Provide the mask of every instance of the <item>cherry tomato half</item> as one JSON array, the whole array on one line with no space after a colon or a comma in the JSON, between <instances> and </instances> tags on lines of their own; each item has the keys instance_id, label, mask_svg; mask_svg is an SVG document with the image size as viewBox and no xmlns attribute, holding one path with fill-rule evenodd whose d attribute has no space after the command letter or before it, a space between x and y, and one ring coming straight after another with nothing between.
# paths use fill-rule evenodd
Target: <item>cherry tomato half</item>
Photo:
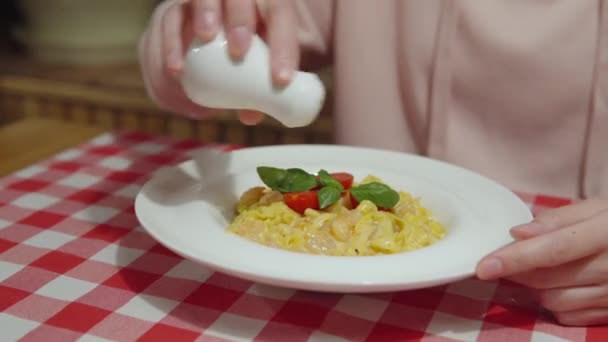
<instances>
[{"instance_id":1,"label":"cherry tomato half","mask_svg":"<svg viewBox=\"0 0 608 342\"><path fill-rule=\"evenodd\" d=\"M303 214L305 210L309 208L317 210L319 209L319 203L317 193L316 191L311 190L309 191L291 193L287 193L283 194L284 203L293 210L301 214Z\"/></svg>"},{"instance_id":2,"label":"cherry tomato half","mask_svg":"<svg viewBox=\"0 0 608 342\"><path fill-rule=\"evenodd\" d=\"M348 198L353 209L357 208L359 204L359 203L350 192L347 192L346 195Z\"/></svg>"},{"instance_id":3,"label":"cherry tomato half","mask_svg":"<svg viewBox=\"0 0 608 342\"><path fill-rule=\"evenodd\" d=\"M338 172L329 174L336 180L341 183L345 190L347 190L351 188L353 184L354 178L352 174L344 172Z\"/></svg>"}]
</instances>

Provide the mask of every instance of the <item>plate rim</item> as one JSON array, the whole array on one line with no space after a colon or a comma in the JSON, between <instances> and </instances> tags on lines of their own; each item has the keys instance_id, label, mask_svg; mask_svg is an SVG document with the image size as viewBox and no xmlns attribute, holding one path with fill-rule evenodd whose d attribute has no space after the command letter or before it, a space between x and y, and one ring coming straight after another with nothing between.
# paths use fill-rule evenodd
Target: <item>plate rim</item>
<instances>
[{"instance_id":1,"label":"plate rim","mask_svg":"<svg viewBox=\"0 0 608 342\"><path fill-rule=\"evenodd\" d=\"M172 165L162 167L155 171L143 185L135 198L135 214L143 229L162 245L181 256L219 272L256 282L305 290L324 291L334 292L338 290L343 293L354 292L381 292L411 289L444 284L450 282L468 278L474 275L474 270L437 277L423 285L418 282L404 283L402 281L389 283L381 281L364 284L360 283L356 284L348 282L315 283L310 281L288 279L279 275L270 276L266 274L261 275L254 272L249 272L233 265L224 265L208 260L202 260L198 257L185 252L167 242L155 231L159 229L150 228L155 224L148 222L142 212L141 203L144 189L159 177L159 170L164 169L176 170L185 168L189 164L194 164L196 156ZM444 167L453 168L484 181L511 198L512 204L520 206L523 215L525 209L526 219L533 219L530 209L516 193L497 181L459 165L417 154L369 147L362 147L351 145L312 144L286 144L284 145L257 146L225 151L219 150L211 146L204 146L193 151L232 153L237 157L242 154L248 154L263 151L289 150L301 148L314 149L340 149L358 152L379 153L417 159Z\"/></svg>"}]
</instances>

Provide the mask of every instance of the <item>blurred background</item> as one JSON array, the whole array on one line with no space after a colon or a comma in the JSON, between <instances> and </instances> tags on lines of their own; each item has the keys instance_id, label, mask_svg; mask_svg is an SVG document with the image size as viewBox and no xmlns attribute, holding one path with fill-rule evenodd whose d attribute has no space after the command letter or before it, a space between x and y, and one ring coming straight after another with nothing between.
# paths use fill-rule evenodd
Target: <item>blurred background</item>
<instances>
[{"instance_id":1,"label":"blurred background","mask_svg":"<svg viewBox=\"0 0 608 342\"><path fill-rule=\"evenodd\" d=\"M72 127L70 134L77 134L77 129L92 128L98 131L114 129L134 129L155 134L163 134L209 142L232 143L254 146L282 143L332 143L331 94L320 117L309 127L288 130L269 118L257 127L248 127L239 123L232 112L228 111L216 119L203 121L192 121L173 114L160 111L146 96L136 57L137 41L159 0L2 0L0 6L0 135L20 135L19 129L10 129L19 123L37 122L39 132L46 127ZM319 73L331 92L330 70L320 70ZM55 123L69 123L71 126L55 126Z\"/></svg>"}]
</instances>

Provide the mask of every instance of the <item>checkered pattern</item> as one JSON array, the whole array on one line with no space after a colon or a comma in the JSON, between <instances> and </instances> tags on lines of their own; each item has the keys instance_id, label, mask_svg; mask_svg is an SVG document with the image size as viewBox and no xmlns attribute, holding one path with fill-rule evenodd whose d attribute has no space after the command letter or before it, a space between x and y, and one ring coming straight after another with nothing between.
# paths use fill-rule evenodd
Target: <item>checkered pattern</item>
<instances>
[{"instance_id":1,"label":"checkered pattern","mask_svg":"<svg viewBox=\"0 0 608 342\"><path fill-rule=\"evenodd\" d=\"M188 159L192 150L201 147L200 143L148 136L135 133L113 133L100 136L87 144L66 151L45 162L27 168L0 180L0 333L3 341L108 341L227 341L240 340L271 341L388 341L392 340L457 341L601 341L608 333L606 328L568 328L557 325L534 305L525 289L510 283L483 282L471 279L445 286L406 292L362 295L321 294L271 287L234 278L202 268L174 254L157 243L139 226L133 210L133 200L139 188L156 168ZM568 200L519 194L535 210L567 204ZM206 148L229 150L236 147L223 145L205 145Z\"/></svg>"}]
</instances>

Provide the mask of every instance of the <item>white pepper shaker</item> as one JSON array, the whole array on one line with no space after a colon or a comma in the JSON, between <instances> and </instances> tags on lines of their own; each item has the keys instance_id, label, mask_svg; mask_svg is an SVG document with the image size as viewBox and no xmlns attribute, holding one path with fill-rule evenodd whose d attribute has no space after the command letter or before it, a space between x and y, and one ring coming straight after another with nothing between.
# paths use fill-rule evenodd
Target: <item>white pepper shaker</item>
<instances>
[{"instance_id":1,"label":"white pepper shaker","mask_svg":"<svg viewBox=\"0 0 608 342\"><path fill-rule=\"evenodd\" d=\"M213 41L205 43L195 39L186 53L184 70L181 81L186 95L194 102L205 107L227 109L247 109L259 111L273 117L287 127L299 127L306 126L313 122L321 111L326 95L324 85L315 73L296 71L291 81L286 87L278 88L273 84L270 69L270 56L268 47L260 37L255 34L249 50L242 60L236 61L231 58L228 51L228 44L224 33L220 32Z\"/></svg>"}]
</instances>

